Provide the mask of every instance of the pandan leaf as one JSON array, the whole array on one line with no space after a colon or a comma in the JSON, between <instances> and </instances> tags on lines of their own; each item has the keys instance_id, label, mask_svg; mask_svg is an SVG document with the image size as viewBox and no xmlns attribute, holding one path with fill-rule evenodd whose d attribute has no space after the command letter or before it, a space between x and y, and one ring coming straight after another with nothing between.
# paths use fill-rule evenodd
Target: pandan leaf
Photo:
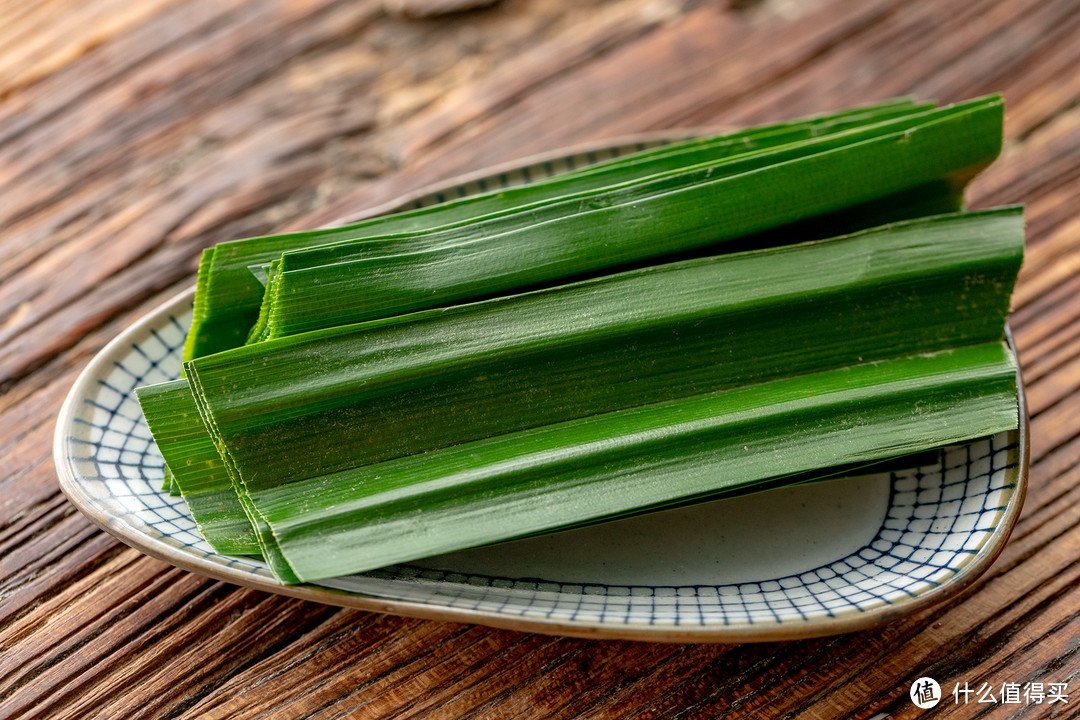
<instances>
[{"instance_id":1,"label":"pandan leaf","mask_svg":"<svg viewBox=\"0 0 1080 720\"><path fill-rule=\"evenodd\" d=\"M545 202L557 197L638 180L662 172L668 172L697 163L718 160L898 117L925 112L930 106L896 101L877 106L741 132L721 137L687 141L637 155L620 158L523 187L498 190L412 211L368 220L347 227L227 242L216 246L200 263L193 324L185 348L186 360L242 344L257 316L264 288L248 268L259 263L269 263L285 251L347 240L391 234L407 234L472 222L479 218L509 212L519 212L527 205Z\"/></svg>"}]
</instances>

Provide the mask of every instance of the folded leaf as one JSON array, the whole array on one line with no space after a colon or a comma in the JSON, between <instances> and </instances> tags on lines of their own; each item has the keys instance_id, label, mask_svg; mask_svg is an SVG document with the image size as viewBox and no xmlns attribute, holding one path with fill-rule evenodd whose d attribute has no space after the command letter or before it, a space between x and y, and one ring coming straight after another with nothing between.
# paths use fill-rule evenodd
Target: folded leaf
<instances>
[{"instance_id":1,"label":"folded leaf","mask_svg":"<svg viewBox=\"0 0 1080 720\"><path fill-rule=\"evenodd\" d=\"M216 552L224 554L252 555L260 553L260 547L217 449L200 416L187 379L136 388L136 395L157 445L165 461L170 479L184 499L199 531Z\"/></svg>"},{"instance_id":2,"label":"folded leaf","mask_svg":"<svg viewBox=\"0 0 1080 720\"><path fill-rule=\"evenodd\" d=\"M279 258L283 251L378 235L415 233L468 222L495 214L521 211L524 207L570 194L631 182L653 175L708 161L713 162L896 117L925 112L930 107L901 100L785 124L747 130L720 137L688 141L566 173L523 187L497 190L411 211L371 219L345 227L222 243L204 254L200 263L193 324L184 350L186 359L241 345L256 319L263 294L262 284L247 268Z\"/></svg>"},{"instance_id":3,"label":"folded leaf","mask_svg":"<svg viewBox=\"0 0 1080 720\"><path fill-rule=\"evenodd\" d=\"M800 472L833 462L854 462L914 451L988 435L1017 426L1015 360L1000 342L801 376L567 422L252 492L252 505L266 522L268 553L279 554L289 570L281 579L307 581L369 570L390 564L667 506L689 497L699 500L779 474Z\"/></svg>"},{"instance_id":4,"label":"folded leaf","mask_svg":"<svg viewBox=\"0 0 1080 720\"><path fill-rule=\"evenodd\" d=\"M910 221L832 240L672 263L520 295L284 338L197 359L186 364L198 406L241 496L268 487L568 419L885 358L999 340L1022 249L1022 214L1015 208Z\"/></svg>"},{"instance_id":5,"label":"folded leaf","mask_svg":"<svg viewBox=\"0 0 1080 720\"><path fill-rule=\"evenodd\" d=\"M723 243L739 240L745 248L746 236L921 188L945 210L958 208L963 185L1000 152L1001 99L988 98L871 125L706 165L695 166L615 188L560 199L529 210L405 238L369 239L284 253L267 287L264 337L269 338L384 317L557 283L691 251L724 252ZM809 238L802 232L772 234L770 241L800 242ZM828 237L843 230L827 226L819 229Z\"/></svg>"}]
</instances>

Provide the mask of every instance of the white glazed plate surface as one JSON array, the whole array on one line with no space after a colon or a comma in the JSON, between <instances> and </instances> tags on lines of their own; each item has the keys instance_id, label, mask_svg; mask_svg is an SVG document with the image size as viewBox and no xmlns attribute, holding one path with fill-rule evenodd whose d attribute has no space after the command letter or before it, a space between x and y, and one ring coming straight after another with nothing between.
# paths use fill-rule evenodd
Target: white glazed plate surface
<instances>
[{"instance_id":1,"label":"white glazed plate surface","mask_svg":"<svg viewBox=\"0 0 1080 720\"><path fill-rule=\"evenodd\" d=\"M200 537L183 500L160 490L164 465L135 400L134 388L179 376L183 342L191 317L191 289L142 318L93 359L67 397L57 425L54 453L62 490L87 517L128 545L185 569L230 582L327 603L398 614L576 636L687 642L743 642L811 637L869 627L945 599L975 580L1001 551L1018 516L1026 488L1027 438L1022 393L1020 430L948 449L940 465L903 472L837 480L704 504L547 536L440 556L313 585L283 586L258 559L216 555ZM513 185L647 146L640 141L531 159L416 194L394 207L415 207L492 188Z\"/></svg>"}]
</instances>

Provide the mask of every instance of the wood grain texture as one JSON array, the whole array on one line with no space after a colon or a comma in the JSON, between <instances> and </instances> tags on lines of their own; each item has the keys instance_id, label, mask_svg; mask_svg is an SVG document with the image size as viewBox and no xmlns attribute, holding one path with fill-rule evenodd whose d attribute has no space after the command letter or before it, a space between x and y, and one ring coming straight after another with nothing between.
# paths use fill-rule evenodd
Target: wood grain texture
<instances>
[{"instance_id":1,"label":"wood grain texture","mask_svg":"<svg viewBox=\"0 0 1080 720\"><path fill-rule=\"evenodd\" d=\"M251 2L52 0L0 5L0 718L677 718L1068 717L1080 707L1080 153L1080 4L1077 0L768 0L730 4L673 0L507 0L489 8L425 19L412 19L375 0L255 0ZM950 101L999 90L1007 98L1006 152L969 192L972 206L1026 203L1029 248L1014 302L1013 322L1032 413L1030 493L1006 552L974 586L944 604L871 631L804 642L732 646L693 646L575 640L362 613L268 595L188 574L126 548L88 523L60 494L50 456L55 414L79 370L109 339L160 301L191 283L199 251L215 241L275 229L309 227L465 171L565 145L646 130L770 121L900 94ZM1068 706L943 705L920 713L907 699L907 686L925 674L942 683L1067 682L1072 693Z\"/></svg>"}]
</instances>

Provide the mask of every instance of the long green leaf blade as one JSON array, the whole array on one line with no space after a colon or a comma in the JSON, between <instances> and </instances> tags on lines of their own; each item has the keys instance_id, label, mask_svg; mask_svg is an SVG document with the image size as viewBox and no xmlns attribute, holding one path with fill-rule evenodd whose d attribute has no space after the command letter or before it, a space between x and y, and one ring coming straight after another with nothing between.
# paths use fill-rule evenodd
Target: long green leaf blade
<instances>
[{"instance_id":1,"label":"long green leaf blade","mask_svg":"<svg viewBox=\"0 0 1080 720\"><path fill-rule=\"evenodd\" d=\"M688 497L706 498L719 491L745 486L775 474L799 472L836 461L857 462L979 437L1017 426L1015 363L1004 344L993 343L778 380L768 383L577 420L254 492L253 502L273 534L273 552L280 552L298 580L315 580L622 515L628 510L656 507Z\"/></svg>"},{"instance_id":2,"label":"long green leaf blade","mask_svg":"<svg viewBox=\"0 0 1080 720\"><path fill-rule=\"evenodd\" d=\"M674 263L532 293L276 340L190 361L187 366L203 419L236 468L238 489L255 489L585 415L916 352L929 352L999 339L1022 249L1022 216L1016 208L912 221L829 241Z\"/></svg>"},{"instance_id":3,"label":"long green leaf blade","mask_svg":"<svg viewBox=\"0 0 1080 720\"><path fill-rule=\"evenodd\" d=\"M566 199L530 211L525 225L515 214L410 239L360 241L283 254L279 271L268 287L267 336L273 338L346 323L358 322L549 284L697 248L716 248L719 244L949 178L956 192L945 194L959 203L959 188L1000 152L1001 99L991 98L851 131L712 166L693 168L660 178L587 197ZM807 239L796 234L789 242ZM894 129L881 136L881 127Z\"/></svg>"},{"instance_id":4,"label":"long green leaf blade","mask_svg":"<svg viewBox=\"0 0 1080 720\"><path fill-rule=\"evenodd\" d=\"M409 212L367 220L347 227L220 243L200 265L193 326L184 350L186 359L240 345L256 317L264 289L247 268L253 264L269 262L285 251L351 239L398 233L415 233L438 227L452 226L495 214L521 211L522 207L571 193L624 183L709 160L718 160L901 116L925 112L930 106L901 101L762 128L754 128L722 137L690 141L568 173L524 187L491 192Z\"/></svg>"},{"instance_id":5,"label":"long green leaf blade","mask_svg":"<svg viewBox=\"0 0 1080 720\"><path fill-rule=\"evenodd\" d=\"M200 415L187 380L182 379L136 389L136 394L150 429L170 471L171 477L186 502L199 531L216 552L226 554L250 555L260 553L260 547L217 449Z\"/></svg>"}]
</instances>

